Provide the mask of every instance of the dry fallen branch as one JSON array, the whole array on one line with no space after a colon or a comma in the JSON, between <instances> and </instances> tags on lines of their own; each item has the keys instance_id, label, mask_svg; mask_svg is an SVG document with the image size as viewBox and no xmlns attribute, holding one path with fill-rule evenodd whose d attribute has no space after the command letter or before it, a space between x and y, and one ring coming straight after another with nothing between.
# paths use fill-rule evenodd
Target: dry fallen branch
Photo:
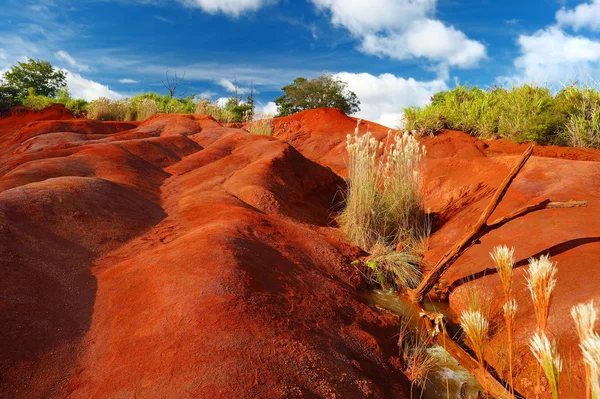
<instances>
[{"instance_id":1,"label":"dry fallen branch","mask_svg":"<svg viewBox=\"0 0 600 399\"><path fill-rule=\"evenodd\" d=\"M424 311L420 313L424 320L424 325L429 335L434 338L437 344L441 346L471 374L475 377L482 387L486 387L490 395L495 398L502 399L514 399L515 397L499 381L486 370L482 369L479 362L468 353L458 344L450 338L442 324L444 323L442 315Z\"/></svg>"},{"instance_id":2,"label":"dry fallen branch","mask_svg":"<svg viewBox=\"0 0 600 399\"><path fill-rule=\"evenodd\" d=\"M488 219L493 213L506 193L510 185L529 159L533 152L534 145L531 145L524 153L520 161L511 171L496 191L477 223L463 238L454 248L446 253L423 279L417 288L408 292L409 298L415 303L420 303L424 297L438 282L442 276L455 261L478 239L487 232L498 228L510 221L518 217L537 210L553 208L566 208L583 207L587 206L587 202L583 201L553 202L548 199L546 199L520 209L489 224L487 224Z\"/></svg>"},{"instance_id":3,"label":"dry fallen branch","mask_svg":"<svg viewBox=\"0 0 600 399\"><path fill-rule=\"evenodd\" d=\"M445 272L480 235L481 230L486 226L487 221L494 211L506 193L510 185L521 169L522 169L533 152L534 145L531 145L525 152L520 161L511 171L499 187L477 223L463 238L455 247L444 255L440 260L424 278L417 288L409 291L409 298L416 303L420 303L425 295L435 286Z\"/></svg>"}]
</instances>

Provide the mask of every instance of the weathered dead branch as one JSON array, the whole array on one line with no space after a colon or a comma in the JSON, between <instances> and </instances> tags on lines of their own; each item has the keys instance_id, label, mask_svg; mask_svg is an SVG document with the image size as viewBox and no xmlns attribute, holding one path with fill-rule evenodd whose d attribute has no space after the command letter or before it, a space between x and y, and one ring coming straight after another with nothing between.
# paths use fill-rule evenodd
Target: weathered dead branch
<instances>
[{"instance_id":1,"label":"weathered dead branch","mask_svg":"<svg viewBox=\"0 0 600 399\"><path fill-rule=\"evenodd\" d=\"M423 279L417 288L409 291L409 298L416 303L420 303L425 295L435 286L442 276L453 263L461 256L464 251L470 247L475 240L479 237L482 230L486 225L487 221L499 204L514 179L527 162L533 152L534 145L531 145L524 153L520 161L511 171L497 190L475 226L469 231L453 249L446 253Z\"/></svg>"}]
</instances>

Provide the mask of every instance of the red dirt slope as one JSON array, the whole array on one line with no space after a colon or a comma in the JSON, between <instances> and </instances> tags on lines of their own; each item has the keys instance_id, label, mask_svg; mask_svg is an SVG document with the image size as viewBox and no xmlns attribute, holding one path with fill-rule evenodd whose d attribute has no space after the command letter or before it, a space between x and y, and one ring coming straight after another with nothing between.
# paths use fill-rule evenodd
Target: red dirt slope
<instances>
[{"instance_id":1,"label":"red dirt slope","mask_svg":"<svg viewBox=\"0 0 600 399\"><path fill-rule=\"evenodd\" d=\"M347 263L358 255L358 249L346 243L330 224L331 209L343 180L329 170L304 158L294 148L276 139L253 136L240 130L224 128L207 116L174 115L154 117L140 124L108 123L81 120L39 121L28 115L1 120L0 137L0 396L22 398L106 398L129 397L162 398L203 397L209 398L298 397L385 398L406 396L407 381L395 366L397 319L379 315L356 294L353 286L361 282Z\"/></svg>"},{"instance_id":2,"label":"red dirt slope","mask_svg":"<svg viewBox=\"0 0 600 399\"><path fill-rule=\"evenodd\" d=\"M322 108L313 110L304 111L287 117L277 118L273 120L275 136L291 144L306 157L325 166L329 166L335 172L341 175L347 174L345 157L346 135L353 133L357 125L357 119L345 115L341 110L333 108ZM361 134L368 130L373 133L376 138L381 139L387 135L389 128L367 121L361 121L359 128Z\"/></svg>"},{"instance_id":3,"label":"red dirt slope","mask_svg":"<svg viewBox=\"0 0 600 399\"><path fill-rule=\"evenodd\" d=\"M548 329L551 336L558 337L564 354L573 353L573 376L584 376L570 310L575 304L593 299L600 303L600 227L597 219L600 209L600 151L570 148L537 146L533 156L511 186L490 222L537 200L549 198L553 201L588 200L587 208L541 210L516 219L487 234L463 255L443 278L454 289L449 299L456 313L464 309L468 291L473 288L490 298L497 310L503 304L501 286L489 254L495 245L514 245L518 268L515 274L515 292L519 308L516 319L519 360L517 387L526 397L532 397L532 382L536 378L522 369L535 370L531 365L535 362L526 345L534 330L535 316L523 275L529 257L549 253L558 264L558 283L551 309ZM421 139L428 152L425 172L426 206L439 215L426 258L433 264L464 235L470 226L476 222L495 191L527 146L500 140L482 141L461 132L447 131L439 135ZM300 141L299 151L309 158L330 167L345 177L345 135L353 132L355 120L333 110L315 110L276 120L276 136ZM488 360L501 373L507 365L504 333L501 313L495 316L501 327L494 334ZM581 379L573 377L575 397L583 397ZM569 383L563 383L563 397L569 397ZM381 138L383 129L372 125L371 129ZM561 381L568 381L566 374Z\"/></svg>"}]
</instances>

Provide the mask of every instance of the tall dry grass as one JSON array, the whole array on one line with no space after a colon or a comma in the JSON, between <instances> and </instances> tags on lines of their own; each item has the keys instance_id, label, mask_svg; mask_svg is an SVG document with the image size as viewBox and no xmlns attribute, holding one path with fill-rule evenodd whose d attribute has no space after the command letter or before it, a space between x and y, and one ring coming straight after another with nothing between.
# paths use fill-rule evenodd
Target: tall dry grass
<instances>
[{"instance_id":1,"label":"tall dry grass","mask_svg":"<svg viewBox=\"0 0 600 399\"><path fill-rule=\"evenodd\" d=\"M536 259L533 258L529 259L529 267L526 273L526 277L527 285L531 294L536 315L537 326L538 332L544 332L546 329L550 306L553 292L557 282L555 278L557 271L555 264L551 261L549 255L543 255Z\"/></svg>"},{"instance_id":2,"label":"tall dry grass","mask_svg":"<svg viewBox=\"0 0 600 399\"><path fill-rule=\"evenodd\" d=\"M594 303L593 299L590 303L584 304L579 304L572 307L571 314L575 323L577 333L584 358L586 386L586 398L589 398L592 388L592 370L590 369L590 365L585 359L585 352L583 349L584 342L589 338L594 336L598 317L598 310ZM600 391L594 397L594 399L600 399Z\"/></svg>"},{"instance_id":3,"label":"tall dry grass","mask_svg":"<svg viewBox=\"0 0 600 399\"><path fill-rule=\"evenodd\" d=\"M266 114L264 115L254 115L252 120L248 122L248 129L250 133L258 135L269 136L274 136L273 121L273 116Z\"/></svg>"},{"instance_id":4,"label":"tall dry grass","mask_svg":"<svg viewBox=\"0 0 600 399\"><path fill-rule=\"evenodd\" d=\"M547 379L554 399L559 399L559 390L560 374L562 370L562 360L559 354L555 341L550 342L545 333L542 331L534 334L530 341L530 349L541 366Z\"/></svg>"},{"instance_id":5,"label":"tall dry grass","mask_svg":"<svg viewBox=\"0 0 600 399\"><path fill-rule=\"evenodd\" d=\"M509 359L509 379L510 391L514 394L513 368L514 340L514 322L518 306L515 299L510 299L504 304L503 309L504 318L507 330L507 340Z\"/></svg>"},{"instance_id":6,"label":"tall dry grass","mask_svg":"<svg viewBox=\"0 0 600 399\"><path fill-rule=\"evenodd\" d=\"M506 246L496 246L490 254L494 262L504 290L505 302L503 309L504 318L507 330L507 340L509 360L509 384L512 393L514 391L513 382L513 366L514 334L514 320L517 308L517 303L512 297L512 288L514 277L514 266L515 262L514 255L514 248L509 248Z\"/></svg>"},{"instance_id":7,"label":"tall dry grass","mask_svg":"<svg viewBox=\"0 0 600 399\"><path fill-rule=\"evenodd\" d=\"M477 310L469 310L462 313L459 319L460 325L465 335L467 342L474 352L479 362L481 368L485 373L485 351L488 339L489 327L489 322L482 312ZM484 389L487 394L487 387L484 386Z\"/></svg>"},{"instance_id":8,"label":"tall dry grass","mask_svg":"<svg viewBox=\"0 0 600 399\"><path fill-rule=\"evenodd\" d=\"M600 337L598 334L594 333L582 342L581 347L584 357L584 361L590 372L590 384L593 399L596 399L600 398Z\"/></svg>"},{"instance_id":9,"label":"tall dry grass","mask_svg":"<svg viewBox=\"0 0 600 399\"><path fill-rule=\"evenodd\" d=\"M354 243L367 250L382 242L394 246L401 241L404 246L413 245L423 237L426 229L426 217L423 204L421 168L426 151L411 134L405 133L401 135L388 134L388 146L374 138L370 132L360 135L357 128L354 135L347 135L349 185L346 201L346 207L339 218L341 228Z\"/></svg>"},{"instance_id":10,"label":"tall dry grass","mask_svg":"<svg viewBox=\"0 0 600 399\"><path fill-rule=\"evenodd\" d=\"M423 390L430 374L435 371L438 367L435 357L430 354L427 343L428 337L422 332L417 329L415 332L411 331L408 323L402 326L400 331L398 344L403 363L403 372L411 382L411 388L410 397L413 398L413 388L415 384Z\"/></svg>"},{"instance_id":11,"label":"tall dry grass","mask_svg":"<svg viewBox=\"0 0 600 399\"><path fill-rule=\"evenodd\" d=\"M490 254L496 266L496 269L500 278L504 289L505 299L506 301L510 301L512 292L513 276L513 270L515 261L514 258L514 248L509 248L506 246L496 246Z\"/></svg>"},{"instance_id":12,"label":"tall dry grass","mask_svg":"<svg viewBox=\"0 0 600 399\"><path fill-rule=\"evenodd\" d=\"M374 138L370 132L361 135L358 130L359 120L354 135L347 135L349 186L346 195L346 206L338 218L339 225L349 239L368 252L377 252L372 263L373 269L381 269L378 265L384 266L385 275L392 276L396 282L410 281L408 288L414 288L413 277L415 273L414 255L429 234L427 219L423 204L421 169L425 154L425 150L412 135L405 133L401 135L389 133L385 144ZM398 256L394 250L398 247L402 247L403 252L410 254ZM407 276L400 277L401 273Z\"/></svg>"}]
</instances>

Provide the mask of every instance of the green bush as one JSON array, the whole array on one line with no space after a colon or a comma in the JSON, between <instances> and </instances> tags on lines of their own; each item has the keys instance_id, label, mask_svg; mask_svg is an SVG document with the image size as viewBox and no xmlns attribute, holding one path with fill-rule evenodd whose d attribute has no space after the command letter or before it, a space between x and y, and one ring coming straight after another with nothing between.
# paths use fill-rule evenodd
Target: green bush
<instances>
[{"instance_id":1,"label":"green bush","mask_svg":"<svg viewBox=\"0 0 600 399\"><path fill-rule=\"evenodd\" d=\"M534 141L543 144L570 145L582 147L600 147L600 94L596 89L571 86L560 91L555 96L549 88L532 85L523 85L518 87L504 88L495 87L487 91L476 87L458 86L453 90L437 93L432 97L430 105L421 108L413 107L404 109L405 128L424 134L434 134L443 129L457 129L481 138L503 138L519 142Z\"/></svg>"},{"instance_id":2,"label":"green bush","mask_svg":"<svg viewBox=\"0 0 600 399\"><path fill-rule=\"evenodd\" d=\"M62 104L73 113L74 116L79 117L83 116L87 111L89 103L85 100L81 99L73 99L66 89L59 90L56 97L51 97L36 95L34 89L29 89L28 95L19 103L34 110L38 111L54 104Z\"/></svg>"}]
</instances>

